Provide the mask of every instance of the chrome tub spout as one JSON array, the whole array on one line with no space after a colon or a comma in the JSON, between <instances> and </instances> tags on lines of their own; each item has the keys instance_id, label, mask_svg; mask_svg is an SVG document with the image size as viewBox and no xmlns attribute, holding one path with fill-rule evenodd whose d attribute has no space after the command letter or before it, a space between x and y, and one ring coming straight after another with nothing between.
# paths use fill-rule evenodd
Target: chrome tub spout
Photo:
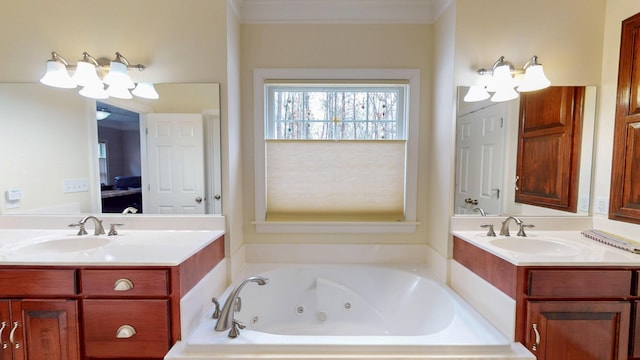
<instances>
[{"instance_id":1,"label":"chrome tub spout","mask_svg":"<svg viewBox=\"0 0 640 360\"><path fill-rule=\"evenodd\" d=\"M215 327L215 331L224 331L231 329L229 333L229 337L234 338L238 336L239 332L238 328L240 329L244 328L244 325L234 319L234 312L240 310L240 301L239 294L244 285L250 282L254 282L261 286L268 283L268 279L260 276L251 276L244 280L233 289L226 301L221 311Z\"/></svg>"}]
</instances>

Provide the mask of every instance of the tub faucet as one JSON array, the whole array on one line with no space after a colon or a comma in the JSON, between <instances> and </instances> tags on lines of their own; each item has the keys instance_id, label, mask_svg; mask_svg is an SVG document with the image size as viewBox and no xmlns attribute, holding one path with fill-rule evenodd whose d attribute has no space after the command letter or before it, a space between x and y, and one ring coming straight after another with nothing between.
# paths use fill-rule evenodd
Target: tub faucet
<instances>
[{"instance_id":1,"label":"tub faucet","mask_svg":"<svg viewBox=\"0 0 640 360\"><path fill-rule=\"evenodd\" d=\"M224 331L230 329L228 337L233 338L237 337L239 334L239 329L243 329L245 326L234 319L234 315L235 311L239 311L241 302L240 301L239 294L244 285L250 282L254 282L260 285L264 285L268 283L268 279L260 276L252 276L247 278L234 288L227 299L221 311L215 327L215 331Z\"/></svg>"},{"instance_id":2,"label":"tub faucet","mask_svg":"<svg viewBox=\"0 0 640 360\"><path fill-rule=\"evenodd\" d=\"M502 222L502 226L500 231L500 235L505 236L510 236L509 229L509 223L512 219L513 220L520 226L523 224L522 220L521 220L517 217L513 216L509 216Z\"/></svg>"}]
</instances>

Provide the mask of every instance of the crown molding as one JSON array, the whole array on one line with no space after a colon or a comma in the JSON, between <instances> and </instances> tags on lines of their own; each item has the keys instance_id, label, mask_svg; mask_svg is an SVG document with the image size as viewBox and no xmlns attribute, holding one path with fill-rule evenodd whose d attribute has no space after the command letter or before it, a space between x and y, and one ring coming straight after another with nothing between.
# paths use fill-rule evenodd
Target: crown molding
<instances>
[{"instance_id":1,"label":"crown molding","mask_svg":"<svg viewBox=\"0 0 640 360\"><path fill-rule=\"evenodd\" d=\"M433 23L440 16L453 0L229 0L229 2L239 16L242 23Z\"/></svg>"},{"instance_id":2,"label":"crown molding","mask_svg":"<svg viewBox=\"0 0 640 360\"><path fill-rule=\"evenodd\" d=\"M238 19L241 19L241 11L243 0L227 0L227 2Z\"/></svg>"}]
</instances>

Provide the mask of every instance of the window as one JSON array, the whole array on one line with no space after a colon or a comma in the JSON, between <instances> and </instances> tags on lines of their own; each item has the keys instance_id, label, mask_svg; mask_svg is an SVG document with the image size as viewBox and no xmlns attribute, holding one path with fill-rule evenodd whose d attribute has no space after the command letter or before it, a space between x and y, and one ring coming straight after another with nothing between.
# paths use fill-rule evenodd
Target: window
<instances>
[{"instance_id":1,"label":"window","mask_svg":"<svg viewBox=\"0 0 640 360\"><path fill-rule=\"evenodd\" d=\"M304 76L297 77L300 71L272 70L256 70L256 121L256 222L259 231L269 231L265 225L284 224L298 228L303 224L339 224L344 229L344 224L401 224L415 226L415 204L417 164L417 113L419 74L416 70L374 70L352 71L330 70L302 71Z\"/></svg>"},{"instance_id":2,"label":"window","mask_svg":"<svg viewBox=\"0 0 640 360\"><path fill-rule=\"evenodd\" d=\"M387 85L367 84L289 84L275 83L266 85L267 93L267 139L314 140L382 140L405 139L404 126L406 84Z\"/></svg>"}]
</instances>

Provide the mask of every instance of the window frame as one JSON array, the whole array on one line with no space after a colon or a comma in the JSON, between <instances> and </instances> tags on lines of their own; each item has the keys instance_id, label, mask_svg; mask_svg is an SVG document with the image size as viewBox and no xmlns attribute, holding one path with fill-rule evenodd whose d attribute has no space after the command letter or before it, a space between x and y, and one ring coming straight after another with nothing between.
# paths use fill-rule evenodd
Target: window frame
<instances>
[{"instance_id":1,"label":"window frame","mask_svg":"<svg viewBox=\"0 0 640 360\"><path fill-rule=\"evenodd\" d=\"M253 223L259 233L385 233L406 233L415 232L416 224L418 163L418 156L420 105L420 69L254 69L254 145L255 219ZM406 94L408 102L408 115L405 125L407 146L405 182L405 214L404 221L392 222L354 222L350 221L338 222L308 221L266 221L265 139L267 139L267 128L265 118L268 107L265 86L268 82L279 81L325 81L337 80L344 81L364 81L369 82L377 80L384 81L395 80L408 83Z\"/></svg>"},{"instance_id":2,"label":"window frame","mask_svg":"<svg viewBox=\"0 0 640 360\"><path fill-rule=\"evenodd\" d=\"M393 121L396 125L396 136L392 140L406 140L406 121L399 121L405 119L406 107L406 95L408 91L409 84L398 81L391 83L385 84L381 81L361 82L354 84L348 81L318 81L314 85L312 80L308 80L302 84L298 84L286 81L276 81L267 83L263 86L267 87L265 96L266 117L267 124L266 129L266 139L281 140L276 135L276 130L278 119L274 118L275 109L271 107L273 104L269 99L273 98L278 91L297 92L321 92L329 93L332 92L346 92L350 90L354 92L376 92L374 89L380 90L377 92L397 92L397 102L395 111L397 115L397 119ZM353 123L374 123L383 121L366 118L368 119L339 119L340 122ZM328 119L315 119L306 121L320 123L328 123L332 121ZM359 140L366 141L374 139L332 139L315 139L318 140ZM312 139L296 139L292 138L291 140L314 140Z\"/></svg>"}]
</instances>

